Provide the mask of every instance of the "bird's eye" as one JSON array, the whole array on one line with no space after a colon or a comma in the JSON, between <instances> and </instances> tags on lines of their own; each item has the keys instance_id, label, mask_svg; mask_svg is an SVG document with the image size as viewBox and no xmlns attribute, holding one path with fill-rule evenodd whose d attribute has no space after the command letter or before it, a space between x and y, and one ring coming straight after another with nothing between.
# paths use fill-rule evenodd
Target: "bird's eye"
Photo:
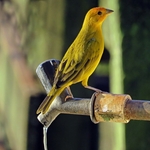
<instances>
[{"instance_id":1,"label":"bird's eye","mask_svg":"<svg viewBox=\"0 0 150 150\"><path fill-rule=\"evenodd\" d=\"M101 15L103 13L100 11L98 11L98 15Z\"/></svg>"}]
</instances>

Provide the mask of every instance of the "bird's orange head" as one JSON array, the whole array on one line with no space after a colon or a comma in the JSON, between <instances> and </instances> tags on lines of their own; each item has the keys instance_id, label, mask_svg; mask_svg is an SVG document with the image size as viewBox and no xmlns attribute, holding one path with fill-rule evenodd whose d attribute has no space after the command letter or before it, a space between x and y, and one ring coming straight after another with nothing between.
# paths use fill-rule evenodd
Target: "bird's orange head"
<instances>
[{"instance_id":1,"label":"bird's orange head","mask_svg":"<svg viewBox=\"0 0 150 150\"><path fill-rule=\"evenodd\" d=\"M83 25L83 26L88 25L88 26L101 25L102 23L109 14L113 12L113 10L108 9L101 7L97 7L90 9L87 13L85 17L85 19Z\"/></svg>"}]
</instances>

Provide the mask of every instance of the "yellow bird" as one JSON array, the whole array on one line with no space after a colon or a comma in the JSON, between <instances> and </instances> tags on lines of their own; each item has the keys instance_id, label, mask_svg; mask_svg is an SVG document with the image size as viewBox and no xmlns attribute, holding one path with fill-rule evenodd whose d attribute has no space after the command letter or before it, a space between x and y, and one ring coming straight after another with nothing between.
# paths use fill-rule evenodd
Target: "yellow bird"
<instances>
[{"instance_id":1,"label":"yellow bird","mask_svg":"<svg viewBox=\"0 0 150 150\"><path fill-rule=\"evenodd\" d=\"M61 61L56 71L52 88L44 100L39 107L37 111L37 114L41 112L41 113L45 114L48 110L55 97L60 95L63 90L67 87L73 84L75 84L82 81L82 85L86 88L94 90L98 92L99 90L93 87L89 86L88 85L88 80L90 76L94 71L98 65L104 50L104 42L102 33L101 26L103 22L109 14L113 12L113 10L111 10L101 7L96 7L89 10L86 15L81 29L79 33L74 41L68 49Z\"/></svg>"}]
</instances>

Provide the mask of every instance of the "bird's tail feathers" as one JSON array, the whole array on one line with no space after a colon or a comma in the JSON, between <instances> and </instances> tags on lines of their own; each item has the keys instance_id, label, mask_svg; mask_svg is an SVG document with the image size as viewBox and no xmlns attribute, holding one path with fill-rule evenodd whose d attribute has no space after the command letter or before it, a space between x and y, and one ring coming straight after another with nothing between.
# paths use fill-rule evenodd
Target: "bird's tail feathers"
<instances>
[{"instance_id":1,"label":"bird's tail feathers","mask_svg":"<svg viewBox=\"0 0 150 150\"><path fill-rule=\"evenodd\" d=\"M38 114L41 112L44 114L47 112L51 104L56 97L57 96L59 96L63 90L62 88L58 88L52 87L51 91L50 91L43 101L40 105L36 112Z\"/></svg>"},{"instance_id":2,"label":"bird's tail feathers","mask_svg":"<svg viewBox=\"0 0 150 150\"><path fill-rule=\"evenodd\" d=\"M50 103L51 105L51 97L47 95L40 105L36 112L36 114L39 114L41 112L44 114L47 110L49 108L45 107ZM46 108L47 108L47 109L46 110Z\"/></svg>"}]
</instances>

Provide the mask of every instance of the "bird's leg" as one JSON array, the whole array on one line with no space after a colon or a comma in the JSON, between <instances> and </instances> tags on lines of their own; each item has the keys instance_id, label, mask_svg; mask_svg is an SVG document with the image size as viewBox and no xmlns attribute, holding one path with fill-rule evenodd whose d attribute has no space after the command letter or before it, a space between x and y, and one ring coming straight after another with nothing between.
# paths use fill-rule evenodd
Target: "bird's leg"
<instances>
[{"instance_id":1,"label":"bird's leg","mask_svg":"<svg viewBox=\"0 0 150 150\"><path fill-rule=\"evenodd\" d=\"M69 86L68 88L67 86L68 94L73 97L73 95Z\"/></svg>"},{"instance_id":2,"label":"bird's leg","mask_svg":"<svg viewBox=\"0 0 150 150\"><path fill-rule=\"evenodd\" d=\"M103 92L99 89L95 88L91 86L87 86L89 85L83 87L86 87L84 88L90 89L98 93L99 93Z\"/></svg>"},{"instance_id":3,"label":"bird's leg","mask_svg":"<svg viewBox=\"0 0 150 150\"><path fill-rule=\"evenodd\" d=\"M99 89L95 88L91 86L88 86L87 81L88 83L88 78L82 81L82 85L86 88L93 90L98 93L102 93L103 92Z\"/></svg>"},{"instance_id":4,"label":"bird's leg","mask_svg":"<svg viewBox=\"0 0 150 150\"><path fill-rule=\"evenodd\" d=\"M67 87L68 92L69 96L68 94L65 98L65 102L66 101L71 98L73 98L73 95L70 89L70 87Z\"/></svg>"},{"instance_id":5,"label":"bird's leg","mask_svg":"<svg viewBox=\"0 0 150 150\"><path fill-rule=\"evenodd\" d=\"M99 89L95 88L91 86L87 86L89 85L85 86L84 87L94 91L96 92L95 95L96 97L101 93L103 92Z\"/></svg>"}]
</instances>

